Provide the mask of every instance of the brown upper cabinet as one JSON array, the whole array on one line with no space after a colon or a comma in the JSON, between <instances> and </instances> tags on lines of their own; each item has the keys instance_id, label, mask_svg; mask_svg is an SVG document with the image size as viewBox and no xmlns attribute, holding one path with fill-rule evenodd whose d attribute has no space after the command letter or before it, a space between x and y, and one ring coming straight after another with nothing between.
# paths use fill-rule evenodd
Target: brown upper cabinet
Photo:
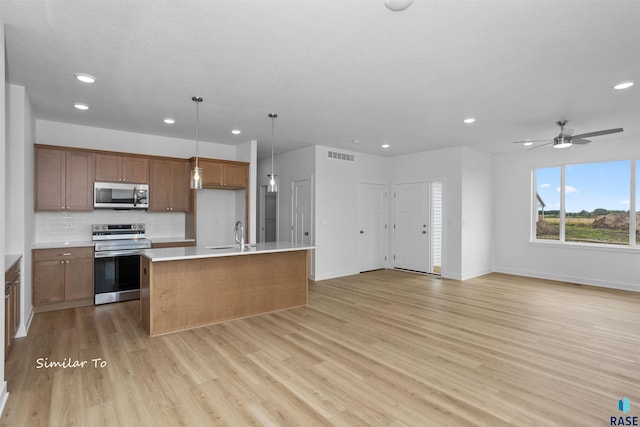
<instances>
[{"instance_id":1,"label":"brown upper cabinet","mask_svg":"<svg viewBox=\"0 0 640 427\"><path fill-rule=\"evenodd\" d=\"M248 177L248 163L242 162L228 161L209 159L199 159L198 163L203 170L203 188L224 189L243 189L247 187ZM192 165L195 165L195 159L191 159Z\"/></svg>"},{"instance_id":2,"label":"brown upper cabinet","mask_svg":"<svg viewBox=\"0 0 640 427\"><path fill-rule=\"evenodd\" d=\"M93 209L93 185L95 174L95 155L89 152L50 148L36 147L35 170L35 188L36 197L35 210L41 210L89 211Z\"/></svg>"},{"instance_id":3,"label":"brown upper cabinet","mask_svg":"<svg viewBox=\"0 0 640 427\"><path fill-rule=\"evenodd\" d=\"M149 158L112 154L104 154L100 153L96 154L95 177L95 181L120 182L140 183L149 184Z\"/></svg>"},{"instance_id":4,"label":"brown upper cabinet","mask_svg":"<svg viewBox=\"0 0 640 427\"><path fill-rule=\"evenodd\" d=\"M189 187L190 172L188 160L168 159L151 159L150 164L150 178L149 211L161 211L190 212L190 205L191 191Z\"/></svg>"}]
</instances>

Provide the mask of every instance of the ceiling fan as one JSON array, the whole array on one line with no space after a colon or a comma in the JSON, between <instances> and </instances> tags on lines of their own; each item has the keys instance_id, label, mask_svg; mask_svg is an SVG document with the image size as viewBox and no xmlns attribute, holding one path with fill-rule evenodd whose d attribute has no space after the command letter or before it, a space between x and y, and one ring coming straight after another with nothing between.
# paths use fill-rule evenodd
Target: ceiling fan
<instances>
[{"instance_id":1,"label":"ceiling fan","mask_svg":"<svg viewBox=\"0 0 640 427\"><path fill-rule=\"evenodd\" d=\"M546 142L529 149L535 149L552 144L554 148L567 148L575 144L586 144L592 141L584 138L588 138L621 132L623 132L623 128L617 128L597 131L574 135L573 135L573 129L565 129L565 125L569 122L566 120L562 120L555 123L560 127L560 131L559 135L550 140L549 139L541 140L533 140L513 141L516 143L526 145L531 145L538 142Z\"/></svg>"}]
</instances>

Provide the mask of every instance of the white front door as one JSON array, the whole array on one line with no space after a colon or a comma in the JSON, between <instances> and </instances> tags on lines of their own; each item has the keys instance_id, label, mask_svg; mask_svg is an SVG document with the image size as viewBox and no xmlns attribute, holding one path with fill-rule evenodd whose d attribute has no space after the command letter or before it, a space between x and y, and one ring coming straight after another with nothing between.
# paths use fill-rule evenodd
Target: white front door
<instances>
[{"instance_id":1,"label":"white front door","mask_svg":"<svg viewBox=\"0 0 640 427\"><path fill-rule=\"evenodd\" d=\"M385 266L385 238L386 217L385 213L386 199L386 186L381 184L360 183L358 191L358 267L360 272L384 268Z\"/></svg>"},{"instance_id":2,"label":"white front door","mask_svg":"<svg viewBox=\"0 0 640 427\"><path fill-rule=\"evenodd\" d=\"M431 268L430 249L431 244L430 237L429 192L429 186L427 182L420 183L398 184L394 185L394 225L393 232L394 246L393 263L394 267L422 272L430 272Z\"/></svg>"},{"instance_id":3,"label":"white front door","mask_svg":"<svg viewBox=\"0 0 640 427\"><path fill-rule=\"evenodd\" d=\"M309 179L293 181L292 186L292 232L291 241L300 244L311 244L311 183Z\"/></svg>"}]
</instances>

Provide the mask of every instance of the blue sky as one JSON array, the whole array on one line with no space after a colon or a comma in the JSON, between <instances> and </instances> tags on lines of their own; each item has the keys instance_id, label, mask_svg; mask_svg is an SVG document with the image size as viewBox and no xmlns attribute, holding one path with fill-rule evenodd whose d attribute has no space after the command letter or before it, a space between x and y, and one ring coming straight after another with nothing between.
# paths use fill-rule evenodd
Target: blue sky
<instances>
[{"instance_id":1,"label":"blue sky","mask_svg":"<svg viewBox=\"0 0 640 427\"><path fill-rule=\"evenodd\" d=\"M566 180L565 184L566 202L566 212L592 211L597 208L602 208L612 210L629 210L630 188L630 160L620 161L570 165L565 168ZM546 210L555 210L560 208L560 167L553 168L536 169L536 181L538 193L546 205ZM640 167L640 160L637 166Z\"/></svg>"}]
</instances>

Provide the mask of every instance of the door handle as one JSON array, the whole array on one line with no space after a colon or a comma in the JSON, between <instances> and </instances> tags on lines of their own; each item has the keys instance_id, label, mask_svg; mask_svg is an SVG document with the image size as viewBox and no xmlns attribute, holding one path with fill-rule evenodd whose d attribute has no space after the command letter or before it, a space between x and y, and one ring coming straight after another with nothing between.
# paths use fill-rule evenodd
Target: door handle
<instances>
[{"instance_id":1,"label":"door handle","mask_svg":"<svg viewBox=\"0 0 640 427\"><path fill-rule=\"evenodd\" d=\"M422 233L423 234L427 234L427 232L423 230Z\"/></svg>"},{"instance_id":2,"label":"door handle","mask_svg":"<svg viewBox=\"0 0 640 427\"><path fill-rule=\"evenodd\" d=\"M309 232L304 232L304 235L307 236L309 235Z\"/></svg>"},{"instance_id":3,"label":"door handle","mask_svg":"<svg viewBox=\"0 0 640 427\"><path fill-rule=\"evenodd\" d=\"M364 234L364 231L362 230L360 230L360 234Z\"/></svg>"}]
</instances>

